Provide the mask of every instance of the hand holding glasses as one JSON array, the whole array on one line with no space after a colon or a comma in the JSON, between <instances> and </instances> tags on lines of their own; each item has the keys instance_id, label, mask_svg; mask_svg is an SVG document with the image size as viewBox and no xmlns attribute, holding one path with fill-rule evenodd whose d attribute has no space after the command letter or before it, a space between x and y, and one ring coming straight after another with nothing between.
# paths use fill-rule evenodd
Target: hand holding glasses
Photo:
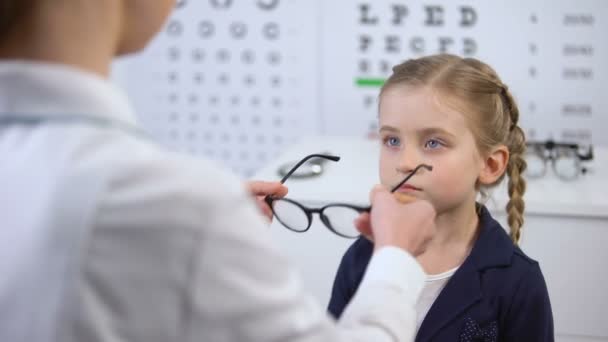
<instances>
[{"instance_id":1,"label":"hand holding glasses","mask_svg":"<svg viewBox=\"0 0 608 342\"><path fill-rule=\"evenodd\" d=\"M360 206L343 203L334 203L326 205L320 208L309 208L294 200L287 198L275 198L269 195L264 199L271 209L274 215L280 223L288 229L297 232L305 232L310 228L312 221L312 215L317 212L321 220L328 229L339 236L347 238L357 238L360 234L354 224L355 219L362 213L371 211L371 206ZM320 158L337 162L341 157L322 154L312 154L307 156L294 165L283 177L280 182L283 183L303 164L308 160L312 158ZM398 184L391 189L391 193L395 192L422 167L432 172L432 166L420 164L413 170Z\"/></svg>"}]
</instances>

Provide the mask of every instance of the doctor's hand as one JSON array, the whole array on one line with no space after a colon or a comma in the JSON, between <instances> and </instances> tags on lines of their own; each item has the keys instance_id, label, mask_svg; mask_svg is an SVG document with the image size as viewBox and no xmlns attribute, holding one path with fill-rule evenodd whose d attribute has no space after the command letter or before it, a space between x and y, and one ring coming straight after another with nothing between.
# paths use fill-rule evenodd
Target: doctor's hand
<instances>
[{"instance_id":1,"label":"doctor's hand","mask_svg":"<svg viewBox=\"0 0 608 342\"><path fill-rule=\"evenodd\" d=\"M254 196L257 204L263 215L271 222L273 217L271 208L268 205L264 200L265 197L269 195L280 198L285 196L289 189L279 182L251 181L246 182L246 187L250 193L250 194Z\"/></svg>"},{"instance_id":2,"label":"doctor's hand","mask_svg":"<svg viewBox=\"0 0 608 342\"><path fill-rule=\"evenodd\" d=\"M417 199L400 193L391 193L385 188L379 185L370 192L370 200L372 204L371 213L365 213L358 217L355 224L362 234L374 242L375 250L385 246L394 246L405 250L415 257L423 253L435 233L435 226L434 222L436 213L432 205L427 201Z\"/></svg>"}]
</instances>

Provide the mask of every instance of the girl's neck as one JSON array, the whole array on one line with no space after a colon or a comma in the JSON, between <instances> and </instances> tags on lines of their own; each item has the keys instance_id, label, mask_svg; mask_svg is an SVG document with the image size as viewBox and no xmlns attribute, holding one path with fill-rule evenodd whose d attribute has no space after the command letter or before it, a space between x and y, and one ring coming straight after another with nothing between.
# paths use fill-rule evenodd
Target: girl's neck
<instances>
[{"instance_id":1,"label":"girl's neck","mask_svg":"<svg viewBox=\"0 0 608 342\"><path fill-rule=\"evenodd\" d=\"M417 258L427 274L439 274L461 265L469 254L477 238L479 221L474 199L473 201L467 201L459 206L438 214L435 220L437 231L435 236L428 246L426 251Z\"/></svg>"}]
</instances>

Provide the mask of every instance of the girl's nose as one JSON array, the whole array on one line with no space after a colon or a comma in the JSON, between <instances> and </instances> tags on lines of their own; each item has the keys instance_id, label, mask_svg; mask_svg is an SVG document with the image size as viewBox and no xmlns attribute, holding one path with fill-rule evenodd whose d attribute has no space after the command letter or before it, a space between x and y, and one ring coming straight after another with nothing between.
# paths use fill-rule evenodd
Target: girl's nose
<instances>
[{"instance_id":1,"label":"girl's nose","mask_svg":"<svg viewBox=\"0 0 608 342\"><path fill-rule=\"evenodd\" d=\"M396 170L401 173L409 173L413 171L419 164L423 162L417 152L411 149L403 151L400 157Z\"/></svg>"}]
</instances>

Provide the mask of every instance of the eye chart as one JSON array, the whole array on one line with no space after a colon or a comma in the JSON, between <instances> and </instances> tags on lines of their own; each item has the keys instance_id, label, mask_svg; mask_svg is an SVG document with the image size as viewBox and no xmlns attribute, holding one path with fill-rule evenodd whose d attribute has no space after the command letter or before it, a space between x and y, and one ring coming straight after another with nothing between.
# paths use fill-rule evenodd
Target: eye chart
<instances>
[{"instance_id":1,"label":"eye chart","mask_svg":"<svg viewBox=\"0 0 608 342\"><path fill-rule=\"evenodd\" d=\"M162 143L176 150L217 160L245 176L249 175L299 138L314 135L371 136L376 130L378 91L394 65L406 59L442 52L479 58L493 66L516 97L520 108L522 125L530 139L541 140L550 138L586 144L608 145L608 138L602 130L608 127L608 93L602 90L608 86L608 3L602 0L523 1L453 1L253 0L179 0L174 12L161 33L145 52L131 60L125 76L127 90L133 99L143 125Z\"/></svg>"},{"instance_id":2,"label":"eye chart","mask_svg":"<svg viewBox=\"0 0 608 342\"><path fill-rule=\"evenodd\" d=\"M356 1L324 1L323 13L337 13L341 9L348 20L324 30L323 63L333 74L325 76L324 94L331 94L333 101L323 101L327 132L342 134L356 134L367 130L371 133L376 132L377 97L382 81L390 75L392 66L406 59L442 52L479 58L493 66L514 94L520 107L521 122L531 139L554 139L606 145L608 141L598 127L608 127L608 97L601 94L601 89L608 86L608 71L607 34L608 3L601 1L555 1L551 2L531 1ZM353 124L344 126L350 120Z\"/></svg>"},{"instance_id":3,"label":"eye chart","mask_svg":"<svg viewBox=\"0 0 608 342\"><path fill-rule=\"evenodd\" d=\"M142 123L156 139L176 150L217 160L241 174L250 175L260 166L274 158L283 147L293 143L300 137L316 135L319 130L319 117L317 80L318 64L317 9L314 4L305 0L294 1L262 0L256 1L204 0L183 0L177 2L176 9L159 36L142 55L129 62L127 87L135 102Z\"/></svg>"}]
</instances>

